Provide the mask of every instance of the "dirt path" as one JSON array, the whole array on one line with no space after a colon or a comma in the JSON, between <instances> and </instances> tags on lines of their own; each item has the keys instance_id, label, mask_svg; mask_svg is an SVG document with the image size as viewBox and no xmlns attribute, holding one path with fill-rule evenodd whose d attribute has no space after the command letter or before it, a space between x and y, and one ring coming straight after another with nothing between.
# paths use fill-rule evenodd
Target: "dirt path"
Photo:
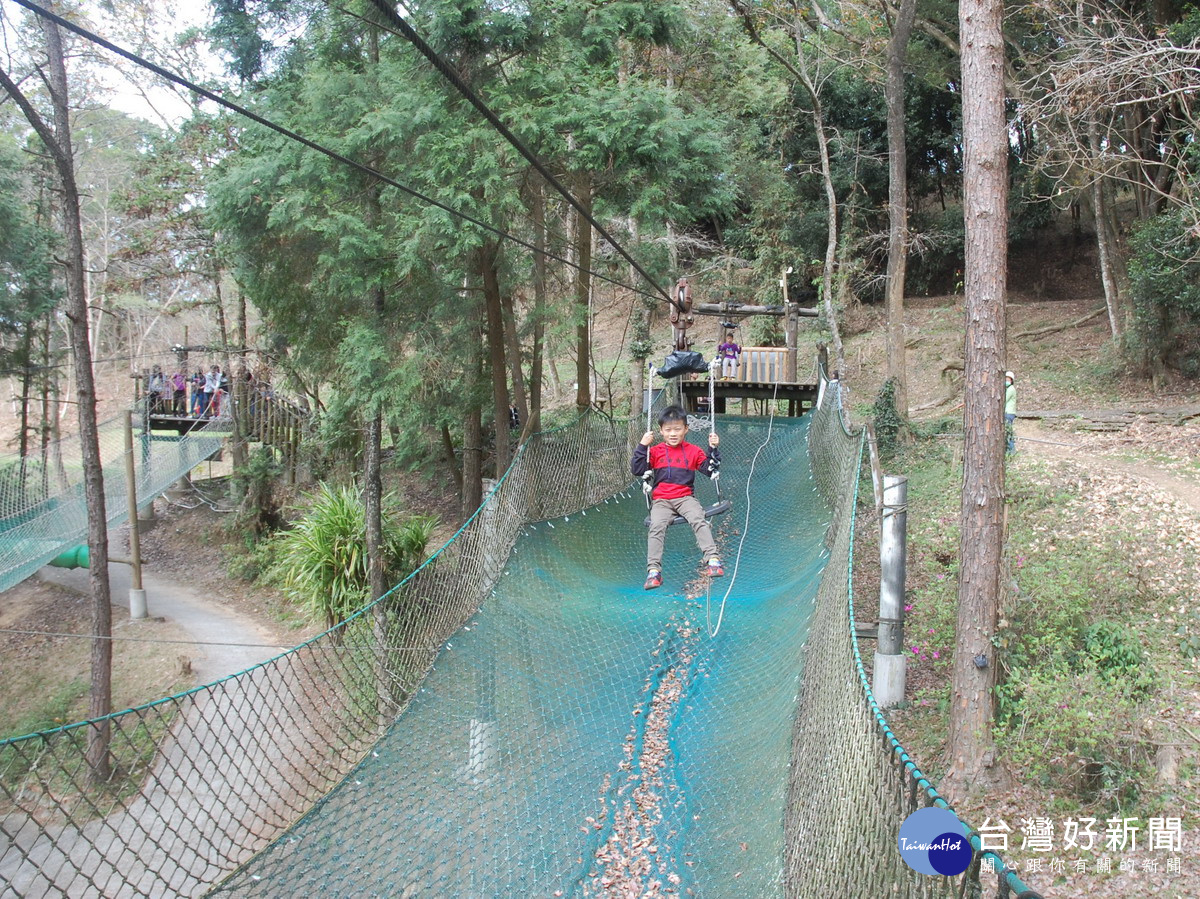
<instances>
[{"instance_id":1,"label":"dirt path","mask_svg":"<svg viewBox=\"0 0 1200 899\"><path fill-rule=\"evenodd\" d=\"M1046 428L1037 422L1018 422L1016 426L1018 449L1040 458L1065 460L1077 465L1097 470L1102 469L1122 474L1156 487L1187 505L1200 515L1200 482L1173 474L1162 467L1151 463L1134 462L1114 457L1112 452L1099 451L1073 434Z\"/></svg>"}]
</instances>

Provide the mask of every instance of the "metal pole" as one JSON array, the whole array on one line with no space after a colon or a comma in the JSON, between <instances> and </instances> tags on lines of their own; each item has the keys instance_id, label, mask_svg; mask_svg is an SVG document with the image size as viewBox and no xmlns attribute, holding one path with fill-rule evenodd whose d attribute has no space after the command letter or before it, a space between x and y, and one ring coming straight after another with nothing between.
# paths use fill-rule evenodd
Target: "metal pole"
<instances>
[{"instance_id":1,"label":"metal pole","mask_svg":"<svg viewBox=\"0 0 1200 899\"><path fill-rule=\"evenodd\" d=\"M872 687L879 705L885 707L896 704L904 699L906 677L903 630L906 554L907 479L900 476L884 475L880 549L881 582L878 638Z\"/></svg>"},{"instance_id":2,"label":"metal pole","mask_svg":"<svg viewBox=\"0 0 1200 899\"><path fill-rule=\"evenodd\" d=\"M133 442L132 411L126 410L124 414L124 435L129 527L130 561L132 572L130 595L130 619L139 619L147 617L146 595L143 587L140 551L140 542Z\"/></svg>"}]
</instances>

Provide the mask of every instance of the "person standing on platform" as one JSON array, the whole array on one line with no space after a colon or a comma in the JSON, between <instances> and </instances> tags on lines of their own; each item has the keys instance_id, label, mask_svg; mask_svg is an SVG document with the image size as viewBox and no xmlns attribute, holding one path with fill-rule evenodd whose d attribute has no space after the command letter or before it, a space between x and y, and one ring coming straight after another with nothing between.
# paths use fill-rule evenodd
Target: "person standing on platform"
<instances>
[{"instance_id":1,"label":"person standing on platform","mask_svg":"<svg viewBox=\"0 0 1200 899\"><path fill-rule=\"evenodd\" d=\"M167 380L159 365L154 365L147 381L147 397L151 414L163 412L163 406L167 388Z\"/></svg>"},{"instance_id":2,"label":"person standing on platform","mask_svg":"<svg viewBox=\"0 0 1200 899\"><path fill-rule=\"evenodd\" d=\"M221 386L221 372L219 366L214 364L205 376L203 389L204 397L203 418L212 418L219 413L219 406L213 406L219 403L219 393Z\"/></svg>"},{"instance_id":3,"label":"person standing on platform","mask_svg":"<svg viewBox=\"0 0 1200 899\"><path fill-rule=\"evenodd\" d=\"M170 385L172 397L172 412L176 415L185 415L187 410L186 407L186 394L187 380L182 372L177 371L170 376Z\"/></svg>"},{"instance_id":4,"label":"person standing on platform","mask_svg":"<svg viewBox=\"0 0 1200 899\"><path fill-rule=\"evenodd\" d=\"M204 412L204 395L205 374L198 368L192 375L189 380L191 391L191 414L193 418L201 418Z\"/></svg>"},{"instance_id":5,"label":"person standing on platform","mask_svg":"<svg viewBox=\"0 0 1200 899\"><path fill-rule=\"evenodd\" d=\"M1015 376L1012 371L1005 371L1005 428L1007 441L1006 450L1007 454L1015 453L1015 421L1017 406Z\"/></svg>"}]
</instances>

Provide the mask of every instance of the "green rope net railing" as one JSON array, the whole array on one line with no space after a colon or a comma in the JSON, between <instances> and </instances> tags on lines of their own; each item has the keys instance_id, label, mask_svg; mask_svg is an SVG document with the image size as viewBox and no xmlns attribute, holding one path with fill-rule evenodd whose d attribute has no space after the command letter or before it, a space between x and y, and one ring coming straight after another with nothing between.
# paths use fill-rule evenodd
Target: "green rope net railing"
<instances>
[{"instance_id":1,"label":"green rope net railing","mask_svg":"<svg viewBox=\"0 0 1200 899\"><path fill-rule=\"evenodd\" d=\"M788 817L787 870L789 896L982 897L981 861L990 855L997 873L994 896L1039 899L995 853L982 851L977 832L967 831L975 853L970 867L959 877L929 877L906 866L897 848L900 825L910 813L930 805L951 808L925 777L891 731L869 688L854 629L852 582L854 515L862 452L862 433L852 433L845 425L838 381L826 381L822 372L821 401L813 411L809 445L817 484L836 512L827 538L830 554L813 619L795 728Z\"/></svg>"},{"instance_id":2,"label":"green rope net railing","mask_svg":"<svg viewBox=\"0 0 1200 899\"><path fill-rule=\"evenodd\" d=\"M70 437L48 443L36 455L0 457L0 590L9 589L61 553L86 542L87 518L79 438ZM139 503L145 504L219 450L226 435L213 424L180 437L151 434L140 428L134 436L135 474ZM123 422L120 417L101 422L98 429L105 488L106 515L110 525L123 521L128 513Z\"/></svg>"}]
</instances>

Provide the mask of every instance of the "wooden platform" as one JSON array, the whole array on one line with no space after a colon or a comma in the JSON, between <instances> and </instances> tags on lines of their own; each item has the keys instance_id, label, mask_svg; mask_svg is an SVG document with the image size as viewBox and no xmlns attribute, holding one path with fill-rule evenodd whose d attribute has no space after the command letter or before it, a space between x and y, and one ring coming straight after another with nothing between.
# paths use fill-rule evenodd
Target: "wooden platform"
<instances>
[{"instance_id":1,"label":"wooden platform","mask_svg":"<svg viewBox=\"0 0 1200 899\"><path fill-rule=\"evenodd\" d=\"M149 431L175 431L179 436L201 427L210 426L212 431L232 431L232 422L230 418L199 419L184 415L151 413L148 417Z\"/></svg>"},{"instance_id":2,"label":"wooden platform","mask_svg":"<svg viewBox=\"0 0 1200 899\"><path fill-rule=\"evenodd\" d=\"M757 407L763 401L776 400L787 405L787 416L798 417L815 407L819 385L804 383L728 381L717 380L713 386L713 396L718 414L761 414ZM688 411L700 414L705 412L709 394L709 383L706 378L694 381L683 381L682 388Z\"/></svg>"}]
</instances>

